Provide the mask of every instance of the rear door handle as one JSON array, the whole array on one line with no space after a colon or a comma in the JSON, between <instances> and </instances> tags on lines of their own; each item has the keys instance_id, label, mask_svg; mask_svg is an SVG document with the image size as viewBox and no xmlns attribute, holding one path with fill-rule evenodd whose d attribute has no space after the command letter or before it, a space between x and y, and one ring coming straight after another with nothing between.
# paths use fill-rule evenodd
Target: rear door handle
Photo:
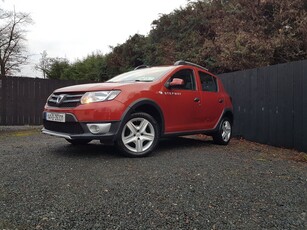
<instances>
[{"instance_id":1,"label":"rear door handle","mask_svg":"<svg viewBox=\"0 0 307 230\"><path fill-rule=\"evenodd\" d=\"M219 103L223 103L224 101L224 99L219 99L218 101Z\"/></svg>"},{"instance_id":2,"label":"rear door handle","mask_svg":"<svg viewBox=\"0 0 307 230\"><path fill-rule=\"evenodd\" d=\"M194 102L199 102L200 100L200 99L196 97L195 99L194 97Z\"/></svg>"}]
</instances>

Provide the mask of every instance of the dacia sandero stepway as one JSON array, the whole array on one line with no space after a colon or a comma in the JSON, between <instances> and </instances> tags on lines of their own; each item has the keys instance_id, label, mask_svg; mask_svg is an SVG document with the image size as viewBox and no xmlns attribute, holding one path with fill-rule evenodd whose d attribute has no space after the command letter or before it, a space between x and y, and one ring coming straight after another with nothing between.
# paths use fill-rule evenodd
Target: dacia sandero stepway
<instances>
[{"instance_id":1,"label":"dacia sandero stepway","mask_svg":"<svg viewBox=\"0 0 307 230\"><path fill-rule=\"evenodd\" d=\"M212 74L205 68L196 64L184 61L177 61L174 65L153 67L142 65L131 71L119 75L103 83L99 83L78 85L57 89L48 97L43 113L43 133L64 138L71 144L86 144L93 140L98 140L102 143L113 143L126 155L132 157L146 156L152 152L158 144L159 138L167 136L180 136L194 134L202 134L211 135L215 143L225 145L229 142L232 134L233 116L232 100L225 90L221 81L218 77Z\"/></svg>"}]
</instances>

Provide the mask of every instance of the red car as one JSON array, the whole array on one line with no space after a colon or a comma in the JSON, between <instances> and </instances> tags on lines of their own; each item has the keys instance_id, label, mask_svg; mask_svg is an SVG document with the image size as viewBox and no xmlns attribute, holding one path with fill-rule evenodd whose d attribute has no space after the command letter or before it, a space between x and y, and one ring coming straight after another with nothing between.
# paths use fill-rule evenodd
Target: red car
<instances>
[{"instance_id":1,"label":"red car","mask_svg":"<svg viewBox=\"0 0 307 230\"><path fill-rule=\"evenodd\" d=\"M225 145L229 142L232 134L233 112L231 97L226 92L220 79L209 72L203 67L186 61L177 61L174 65L157 67L139 66L135 70L121 74L103 83L77 85L58 89L53 92L48 99L43 112L43 133L64 138L72 144L86 144L93 140L99 140L103 143L115 143L125 155L135 157L146 156L154 150L158 143L160 137L179 135L202 134L211 135L215 143Z\"/></svg>"}]
</instances>

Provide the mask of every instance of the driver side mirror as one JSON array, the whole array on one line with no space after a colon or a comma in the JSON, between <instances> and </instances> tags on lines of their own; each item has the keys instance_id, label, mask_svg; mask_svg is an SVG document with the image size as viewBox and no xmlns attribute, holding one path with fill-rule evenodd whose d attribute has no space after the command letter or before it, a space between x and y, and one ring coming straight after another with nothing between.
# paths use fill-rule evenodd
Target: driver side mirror
<instances>
[{"instance_id":1,"label":"driver side mirror","mask_svg":"<svg viewBox=\"0 0 307 230\"><path fill-rule=\"evenodd\" d=\"M167 82L165 86L165 87L169 89L173 87L181 86L185 86L183 85L185 84L183 79L177 78L173 78L171 82Z\"/></svg>"}]
</instances>

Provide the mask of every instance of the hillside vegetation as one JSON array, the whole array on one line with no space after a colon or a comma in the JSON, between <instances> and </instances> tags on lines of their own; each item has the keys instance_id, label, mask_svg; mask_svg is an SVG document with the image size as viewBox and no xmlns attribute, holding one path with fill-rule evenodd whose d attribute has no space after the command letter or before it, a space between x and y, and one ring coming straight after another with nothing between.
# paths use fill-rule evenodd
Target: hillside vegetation
<instances>
[{"instance_id":1,"label":"hillside vegetation","mask_svg":"<svg viewBox=\"0 0 307 230\"><path fill-rule=\"evenodd\" d=\"M162 15L152 22L152 29L147 36L136 34L130 37L127 41L112 48L111 52L107 54L92 54L82 60L72 63L60 58L52 59L46 70L48 78L73 79L84 79L102 81L142 64L153 65L162 65L173 64L176 60L183 59L205 66L215 73L221 73L305 59L307 58L307 0L199 0L197 1L189 1L185 7L175 10L171 13Z\"/></svg>"}]
</instances>

